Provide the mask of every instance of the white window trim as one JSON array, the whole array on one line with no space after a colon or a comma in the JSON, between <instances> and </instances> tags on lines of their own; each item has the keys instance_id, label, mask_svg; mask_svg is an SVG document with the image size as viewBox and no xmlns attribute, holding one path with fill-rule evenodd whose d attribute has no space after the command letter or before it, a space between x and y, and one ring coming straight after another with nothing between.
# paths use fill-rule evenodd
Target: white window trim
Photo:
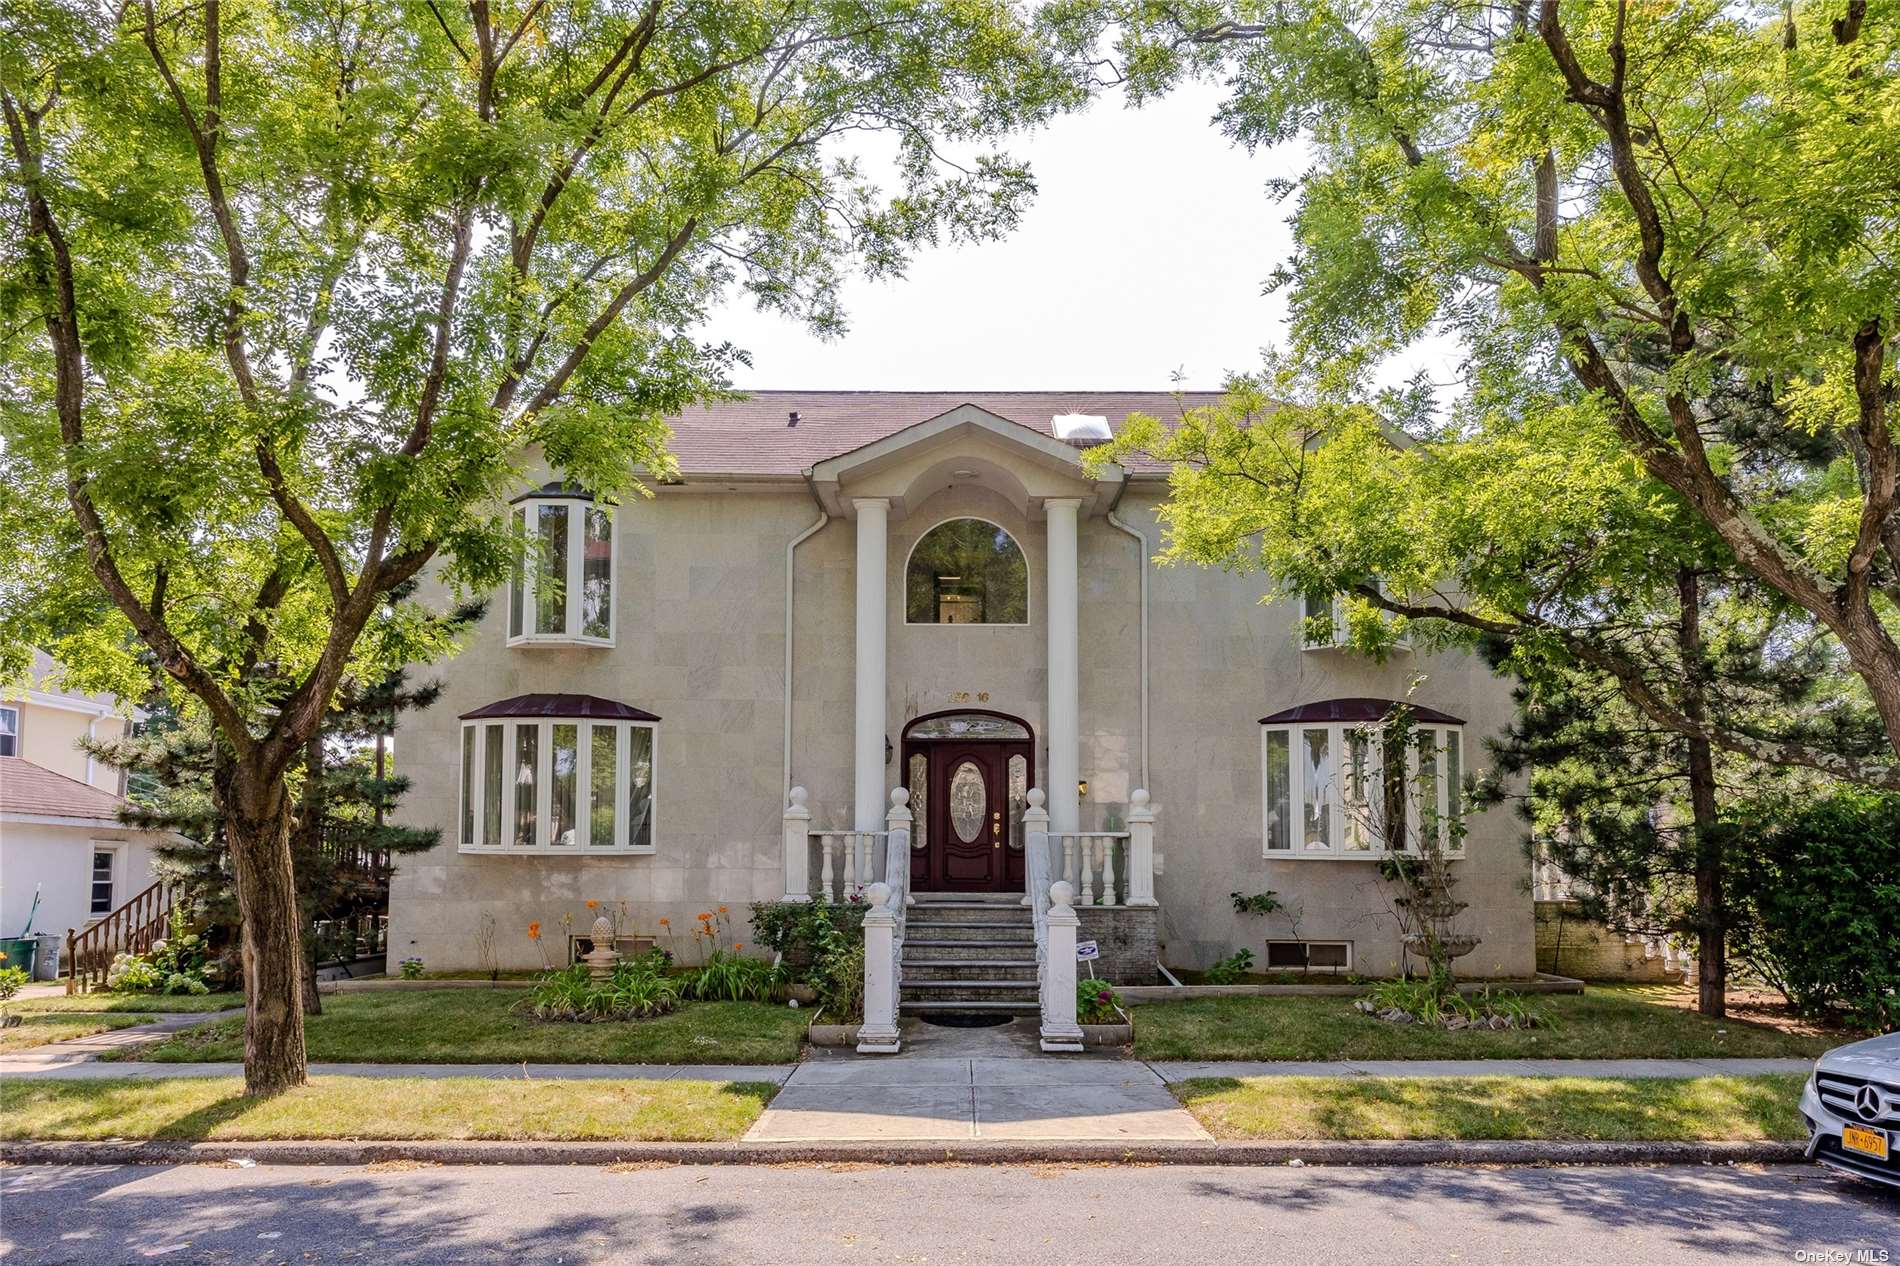
<instances>
[{"instance_id":1,"label":"white window trim","mask_svg":"<svg viewBox=\"0 0 1900 1266\"><path fill-rule=\"evenodd\" d=\"M13 717L12 731L10 736L13 742L13 750L11 755L18 757L24 754L23 741L21 730L23 718L23 709L18 704L11 703L0 706L0 713L10 713Z\"/></svg>"},{"instance_id":2,"label":"white window trim","mask_svg":"<svg viewBox=\"0 0 1900 1266\"><path fill-rule=\"evenodd\" d=\"M86 888L88 911L87 916L88 924L94 923L108 915L121 904L119 898L124 895L125 863L126 846L124 842L107 840L92 840L87 855L87 871ZM96 854L103 852L111 855L111 898L105 911L92 912L92 885L94 881L94 859Z\"/></svg>"},{"instance_id":3,"label":"white window trim","mask_svg":"<svg viewBox=\"0 0 1900 1266\"><path fill-rule=\"evenodd\" d=\"M562 633L533 632L536 612L535 591L537 568L529 558L522 559L521 585L523 618L521 634L508 633L508 647L551 645L610 647L614 646L620 581L618 571L618 520L613 508L585 498L550 495L523 499L510 505L511 523L524 533L524 542L535 540L534 523L538 506L559 505L568 508L564 624ZM585 526L588 511L598 511L608 516L609 562L608 626L606 637L582 635ZM512 629L513 588L516 581L510 580L503 628Z\"/></svg>"},{"instance_id":4,"label":"white window trim","mask_svg":"<svg viewBox=\"0 0 1900 1266\"><path fill-rule=\"evenodd\" d=\"M1415 813L1407 813L1405 846L1397 851L1388 847L1346 848L1346 790L1350 737L1369 728L1363 723L1325 722L1291 722L1262 726L1259 742L1262 815L1262 857L1271 860L1375 861L1393 856L1418 856L1420 823ZM1333 810L1328 816L1328 839L1324 847L1307 847L1304 842L1305 765L1301 755L1301 731L1325 730L1333 767L1326 790L1326 802ZM1465 855L1464 837L1450 830L1446 747L1457 747L1461 777L1464 770L1462 726L1442 724L1416 725L1414 735L1430 733L1441 754L1435 782L1436 811L1447 859L1460 859ZM1288 848L1271 848L1271 780L1268 765L1268 735L1285 734L1288 762ZM1374 770L1383 770L1383 739L1377 731L1367 734L1368 765ZM1413 742L1406 753L1406 780L1415 785L1418 779L1417 742Z\"/></svg>"},{"instance_id":5,"label":"white window trim","mask_svg":"<svg viewBox=\"0 0 1900 1266\"><path fill-rule=\"evenodd\" d=\"M455 829L458 853L498 856L580 856L655 855L659 839L658 788L659 736L656 722L587 719L575 717L523 718L487 717L463 721L461 730L476 732L473 745L459 735ZM524 727L536 728L536 829L538 836L552 824L552 728L557 725L575 725L577 760L575 798L576 832L591 833L592 736L597 727L622 731L616 739L615 842L611 846L588 843L558 844L544 838L526 846L514 843L515 801L514 755L518 732ZM632 744L629 731L637 729L649 731L651 765L648 813L648 845L628 844L631 823L626 794L630 786ZM488 727L499 727L502 755L501 802L499 842L493 846L480 843L485 820L485 764ZM465 816L461 800L464 752L473 762L474 777L468 782L470 812ZM464 821L471 823L472 839L461 838Z\"/></svg>"},{"instance_id":6,"label":"white window trim","mask_svg":"<svg viewBox=\"0 0 1900 1266\"><path fill-rule=\"evenodd\" d=\"M1329 939L1269 938L1265 943L1269 950L1269 956L1262 963L1261 970L1265 972L1291 972L1316 975L1351 974L1355 969L1354 941L1347 939ZM1309 963L1298 967L1275 965L1271 963L1270 950L1273 945L1297 945L1306 946L1310 957L1310 947L1315 945L1344 946L1346 961L1343 966L1313 966Z\"/></svg>"}]
</instances>

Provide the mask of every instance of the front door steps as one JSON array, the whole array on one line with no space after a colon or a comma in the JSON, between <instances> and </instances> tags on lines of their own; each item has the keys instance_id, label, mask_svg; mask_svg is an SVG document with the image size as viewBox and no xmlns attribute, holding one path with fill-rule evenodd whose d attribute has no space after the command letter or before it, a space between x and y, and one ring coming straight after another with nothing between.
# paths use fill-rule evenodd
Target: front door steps
<instances>
[{"instance_id":1,"label":"front door steps","mask_svg":"<svg viewBox=\"0 0 1900 1266\"><path fill-rule=\"evenodd\" d=\"M1033 915L1017 893L919 893L907 912L899 1009L903 1014L990 1012L1033 1015L1039 1013Z\"/></svg>"}]
</instances>

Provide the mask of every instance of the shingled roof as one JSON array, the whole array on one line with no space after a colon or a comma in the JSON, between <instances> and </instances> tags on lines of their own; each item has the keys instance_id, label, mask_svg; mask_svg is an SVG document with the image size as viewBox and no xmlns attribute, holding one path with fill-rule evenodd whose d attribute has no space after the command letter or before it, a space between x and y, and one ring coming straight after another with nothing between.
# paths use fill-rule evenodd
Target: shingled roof
<instances>
[{"instance_id":1,"label":"shingled roof","mask_svg":"<svg viewBox=\"0 0 1900 1266\"><path fill-rule=\"evenodd\" d=\"M1053 416L1071 413L1102 415L1117 433L1132 412L1167 418L1177 416L1180 409L1218 403L1221 392L1184 393L1124 391L931 392L766 390L751 392L746 399L710 404L669 419L674 432L670 444L684 475L796 476L825 459L847 453L968 403L1051 437Z\"/></svg>"},{"instance_id":2,"label":"shingled roof","mask_svg":"<svg viewBox=\"0 0 1900 1266\"><path fill-rule=\"evenodd\" d=\"M0 815L71 818L119 825L118 811L126 802L120 797L40 766L20 757L0 757Z\"/></svg>"}]
</instances>

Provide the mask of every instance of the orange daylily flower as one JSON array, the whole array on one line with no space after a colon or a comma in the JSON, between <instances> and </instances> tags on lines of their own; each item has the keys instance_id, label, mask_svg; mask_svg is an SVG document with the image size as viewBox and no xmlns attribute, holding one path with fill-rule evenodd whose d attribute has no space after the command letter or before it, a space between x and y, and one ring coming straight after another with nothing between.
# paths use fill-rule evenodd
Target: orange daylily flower
<instances>
[{"instance_id":1,"label":"orange daylily flower","mask_svg":"<svg viewBox=\"0 0 1900 1266\"><path fill-rule=\"evenodd\" d=\"M584 902L587 909L594 909L598 908L598 901L594 899L589 899Z\"/></svg>"},{"instance_id":2,"label":"orange daylily flower","mask_svg":"<svg viewBox=\"0 0 1900 1266\"><path fill-rule=\"evenodd\" d=\"M670 927L670 920L665 917L661 917L658 921L659 925L663 927Z\"/></svg>"},{"instance_id":3,"label":"orange daylily flower","mask_svg":"<svg viewBox=\"0 0 1900 1266\"><path fill-rule=\"evenodd\" d=\"M541 924L537 921L531 921L528 926L528 935L531 940L539 940L541 933Z\"/></svg>"},{"instance_id":4,"label":"orange daylily flower","mask_svg":"<svg viewBox=\"0 0 1900 1266\"><path fill-rule=\"evenodd\" d=\"M717 908L717 913L723 915L729 913L729 907L722 905Z\"/></svg>"},{"instance_id":5,"label":"orange daylily flower","mask_svg":"<svg viewBox=\"0 0 1900 1266\"><path fill-rule=\"evenodd\" d=\"M733 952L738 952L744 948L743 943L735 943L732 947Z\"/></svg>"},{"instance_id":6,"label":"orange daylily flower","mask_svg":"<svg viewBox=\"0 0 1900 1266\"><path fill-rule=\"evenodd\" d=\"M696 916L699 921L710 921L713 916L710 912L701 912Z\"/></svg>"}]
</instances>

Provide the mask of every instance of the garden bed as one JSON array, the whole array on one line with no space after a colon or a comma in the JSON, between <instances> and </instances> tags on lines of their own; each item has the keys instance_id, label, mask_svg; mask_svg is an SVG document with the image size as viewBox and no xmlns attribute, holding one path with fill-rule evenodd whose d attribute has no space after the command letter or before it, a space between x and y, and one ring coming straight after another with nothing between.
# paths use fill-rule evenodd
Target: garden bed
<instances>
[{"instance_id":1,"label":"garden bed","mask_svg":"<svg viewBox=\"0 0 1900 1266\"><path fill-rule=\"evenodd\" d=\"M438 985L433 989L351 992L326 997L323 1013L306 1019L306 1045L312 1062L463 1063L636 1063L745 1064L790 1063L798 1058L809 1013L773 1004L729 1002L689 1003L669 1014L648 1019L580 1024L539 1021L526 1013L524 992L515 988L457 988ZM242 1060L242 1022L234 1019L194 1027L165 1040L112 1055L117 1058L187 1063Z\"/></svg>"},{"instance_id":2,"label":"garden bed","mask_svg":"<svg viewBox=\"0 0 1900 1266\"><path fill-rule=\"evenodd\" d=\"M240 1078L184 1078L9 1082L0 1085L0 1139L75 1140L115 1138L177 1140L365 1139L455 1139L715 1141L736 1139L750 1127L776 1091L772 1084L674 1080L529 1080L337 1077L312 1079L310 1085L264 1100L244 1098Z\"/></svg>"},{"instance_id":3,"label":"garden bed","mask_svg":"<svg viewBox=\"0 0 1900 1266\"><path fill-rule=\"evenodd\" d=\"M1195 984L1118 987L1118 992L1126 1001L1147 1003L1221 997L1289 997L1356 998L1364 995L1374 982L1367 980L1353 982L1342 979L1319 978L1309 983L1268 982L1263 978L1255 978L1252 982L1223 985ZM1523 994L1582 994L1586 986L1582 980L1540 972L1535 978L1463 981L1456 986L1461 994L1476 994L1488 987Z\"/></svg>"},{"instance_id":4,"label":"garden bed","mask_svg":"<svg viewBox=\"0 0 1900 1266\"><path fill-rule=\"evenodd\" d=\"M1550 995L1531 1000L1550 1025L1527 1029L1446 1029L1389 1023L1358 1012L1349 997L1211 997L1136 1005L1135 1055L1150 1060L1313 1060L1394 1059L1812 1057L1845 1039L1838 1035L1792 1033L1739 1020L1717 1020L1655 1002L1632 990L1593 987L1581 995Z\"/></svg>"}]
</instances>

